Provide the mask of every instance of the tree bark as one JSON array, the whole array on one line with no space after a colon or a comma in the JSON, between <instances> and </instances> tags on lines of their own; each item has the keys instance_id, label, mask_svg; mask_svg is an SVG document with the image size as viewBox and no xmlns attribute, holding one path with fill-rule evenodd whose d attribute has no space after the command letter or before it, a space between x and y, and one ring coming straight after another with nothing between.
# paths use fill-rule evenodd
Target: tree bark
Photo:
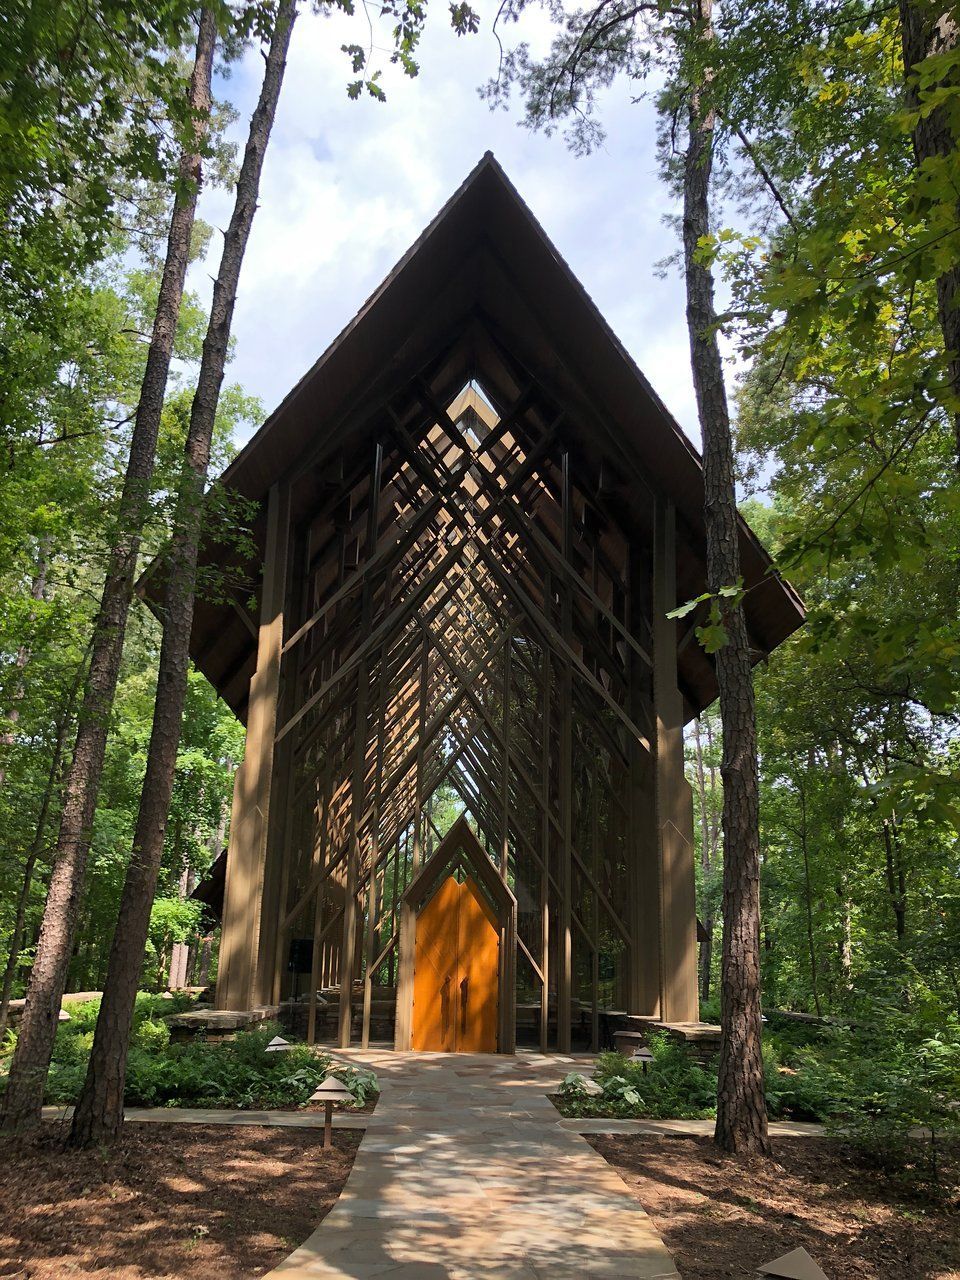
<instances>
[{"instance_id":1,"label":"tree bark","mask_svg":"<svg viewBox=\"0 0 960 1280\"><path fill-rule=\"evenodd\" d=\"M9 1004L19 962L19 955L33 875L43 847L50 811L61 775L63 755L86 665L86 654L78 665L74 678L58 719L50 766L32 841L25 863L10 942L10 948L0 992L0 1042L8 1026Z\"/></svg>"},{"instance_id":2,"label":"tree bark","mask_svg":"<svg viewBox=\"0 0 960 1280\"><path fill-rule=\"evenodd\" d=\"M213 935L208 933L202 938L200 947L198 971L196 977L196 985L203 987L208 986L212 957Z\"/></svg>"},{"instance_id":3,"label":"tree bark","mask_svg":"<svg viewBox=\"0 0 960 1280\"><path fill-rule=\"evenodd\" d=\"M748 633L742 603L731 597L719 598L727 642L715 653L723 734L723 941L721 957L721 1040L715 1142L731 1153L769 1153L761 1045L759 914L759 794L755 714ZM712 269L697 257L700 240L709 233L709 200L714 124L712 110L702 105L702 84L691 95L683 190L683 234L688 326L693 378L702 435L708 590L714 593L741 580L732 438L719 344ZM698 0L697 36L707 45L713 44L712 0Z\"/></svg>"},{"instance_id":4,"label":"tree bark","mask_svg":"<svg viewBox=\"0 0 960 1280\"><path fill-rule=\"evenodd\" d=\"M899 855L899 851L895 818L881 818L881 828L884 846L886 883L893 913L898 943L902 943L906 934L906 878Z\"/></svg>"},{"instance_id":5,"label":"tree bark","mask_svg":"<svg viewBox=\"0 0 960 1280\"><path fill-rule=\"evenodd\" d=\"M798 785L798 792L800 804L800 839L804 871L807 941L811 975L811 987L817 1015L822 1017L822 1010L818 984L817 959L814 937L811 876L809 854L809 838L806 789L802 777Z\"/></svg>"},{"instance_id":6,"label":"tree bark","mask_svg":"<svg viewBox=\"0 0 960 1280\"><path fill-rule=\"evenodd\" d=\"M703 924L704 939L701 944L700 961L700 982L701 1000L709 1000L712 964L713 922L712 905L709 900L707 884L712 868L712 824L709 809L699 715L694 722L694 734L696 773L700 811L701 843L701 863L703 890Z\"/></svg>"},{"instance_id":7,"label":"tree bark","mask_svg":"<svg viewBox=\"0 0 960 1280\"><path fill-rule=\"evenodd\" d=\"M185 449L165 593L164 620L156 700L144 782L130 863L127 871L85 1083L74 1114L70 1143L82 1147L114 1141L122 1128L125 1071L134 1006L163 849L186 691L204 491L218 400L223 376L239 275L256 208L263 162L276 112L296 10L296 0L280 0L259 99L253 114L237 185L234 209L224 242Z\"/></svg>"},{"instance_id":8,"label":"tree bark","mask_svg":"<svg viewBox=\"0 0 960 1280\"><path fill-rule=\"evenodd\" d=\"M168 236L167 251L126 472L101 601L94 628L91 658L73 757L66 780L60 828L34 966L29 981L23 1018L0 1114L0 1129L8 1133L39 1126L44 1084L52 1052L85 875L92 826L105 753L108 725L116 690L132 589L155 463L156 446L184 284L201 175L201 149L210 109L210 82L217 27L212 12L204 9L200 18L195 62L189 86L189 103L195 118L196 148L183 154Z\"/></svg>"},{"instance_id":9,"label":"tree bark","mask_svg":"<svg viewBox=\"0 0 960 1280\"><path fill-rule=\"evenodd\" d=\"M945 54L955 50L960 42L960 22L954 9L930 0L899 0L907 104L914 111L921 103L914 77L916 66L929 57ZM957 465L960 466L960 262L955 259L954 264L939 276L936 283L939 322L947 358L948 381L954 401L953 417ZM952 155L959 164L958 142L950 127L949 107L941 106L919 119L913 133L914 152L918 169ZM951 86L955 90L960 73L955 66L950 77L944 80L943 87ZM960 200L956 206L956 214L960 219Z\"/></svg>"},{"instance_id":10,"label":"tree bark","mask_svg":"<svg viewBox=\"0 0 960 1280\"><path fill-rule=\"evenodd\" d=\"M23 679L23 672L30 658L30 647L25 643L19 646L14 663L17 678L12 691L11 704L7 717L9 728L0 735L0 790L4 786L6 779L6 769L4 763L5 749L14 745L16 726L19 720L19 706L25 690ZM36 571L31 584L31 599L35 603L44 599L46 592L48 543L45 538L41 542L38 554ZM35 611L31 607L29 626L35 620Z\"/></svg>"}]
</instances>

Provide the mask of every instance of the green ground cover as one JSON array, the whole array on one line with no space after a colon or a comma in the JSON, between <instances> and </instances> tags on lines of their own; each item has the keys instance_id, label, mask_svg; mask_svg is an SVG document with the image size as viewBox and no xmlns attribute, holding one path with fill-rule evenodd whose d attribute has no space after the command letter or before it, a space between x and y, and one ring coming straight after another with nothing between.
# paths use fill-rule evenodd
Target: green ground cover
<instances>
[{"instance_id":1,"label":"green ground cover","mask_svg":"<svg viewBox=\"0 0 960 1280\"><path fill-rule=\"evenodd\" d=\"M909 1008L871 1004L869 1021L853 1019L843 1024L804 1024L771 1014L765 1027L763 1049L767 1106L770 1118L821 1122L859 1147L863 1153L890 1169L916 1168L916 1132L922 1130L926 1138L923 1177L936 1183L940 1150L960 1138L960 1020L937 1003L919 1001ZM653 1060L647 1067L613 1052L599 1055L591 1086L578 1072L567 1076L556 1101L564 1116L675 1119L709 1118L715 1114L717 1062L694 1062L687 1050L664 1034L650 1038Z\"/></svg>"},{"instance_id":2,"label":"green ground cover","mask_svg":"<svg viewBox=\"0 0 960 1280\"><path fill-rule=\"evenodd\" d=\"M141 992L138 998L126 1077L125 1103L129 1106L180 1106L262 1110L304 1105L332 1067L329 1056L298 1043L285 1052L266 1053L266 1045L280 1030L274 1023L239 1032L231 1041L208 1041L201 1036L185 1043L172 1044L165 1018L192 1005L188 997L163 998ZM51 1105L73 1104L81 1089L92 1042L99 1000L70 1006L70 1021L59 1026L53 1059L47 1081L45 1099ZM362 1106L378 1088L373 1073L337 1066L337 1073L354 1093L355 1105ZM5 1084L6 1067L16 1039L10 1035L0 1058L0 1092Z\"/></svg>"}]
</instances>

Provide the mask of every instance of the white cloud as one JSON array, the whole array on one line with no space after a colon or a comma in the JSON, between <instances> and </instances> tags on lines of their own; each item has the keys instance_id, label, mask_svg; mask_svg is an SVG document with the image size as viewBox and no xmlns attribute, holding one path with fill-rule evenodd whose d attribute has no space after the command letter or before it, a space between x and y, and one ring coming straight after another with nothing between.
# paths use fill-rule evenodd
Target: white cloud
<instances>
[{"instance_id":1,"label":"white cloud","mask_svg":"<svg viewBox=\"0 0 960 1280\"><path fill-rule=\"evenodd\" d=\"M675 273L665 281L655 275L655 264L675 249L673 232L661 224L669 198L656 174L652 104L632 105L628 85L615 87L604 101L605 146L590 158L572 157L559 137L535 136L517 126L517 114L492 113L475 92L497 67L497 47L486 22L483 34L459 40L446 26L446 7L436 5L420 50L421 73L413 82L386 68L387 104L346 99L349 70L340 44L364 39L355 26L364 19L319 18L305 8L295 29L281 104L264 171L260 203L244 265L234 323L235 357L228 374L272 409L328 345L488 148L493 150L514 184L670 409L695 441L699 438L688 361L682 289ZM241 146L264 64L252 50L221 89L242 112L233 132ZM224 191L205 194L201 213L217 226L226 225L232 197ZM214 237L212 256L194 269L191 284L206 289L216 269L219 241ZM522 31L541 46L549 33L544 16L535 14Z\"/></svg>"}]
</instances>

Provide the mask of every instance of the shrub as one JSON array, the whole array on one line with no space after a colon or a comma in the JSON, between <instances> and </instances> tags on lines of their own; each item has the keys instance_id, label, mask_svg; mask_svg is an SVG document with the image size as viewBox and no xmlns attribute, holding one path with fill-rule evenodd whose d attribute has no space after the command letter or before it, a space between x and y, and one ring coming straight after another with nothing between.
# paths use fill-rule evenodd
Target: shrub
<instances>
[{"instance_id":1,"label":"shrub","mask_svg":"<svg viewBox=\"0 0 960 1280\"><path fill-rule=\"evenodd\" d=\"M863 1157L896 1178L909 1181L925 1192L939 1194L950 1189L950 1181L944 1182L941 1157L944 1140L960 1141L960 1025L955 1015L942 1017L933 1029L922 1011L887 1010L870 1027L851 1032L836 1045L832 1060L814 1069L827 1075L835 1100L827 1123L832 1131L850 1141Z\"/></svg>"},{"instance_id":2,"label":"shrub","mask_svg":"<svg viewBox=\"0 0 960 1280\"><path fill-rule=\"evenodd\" d=\"M560 1089L561 1108L564 1114L630 1118L705 1118L715 1113L716 1074L695 1062L683 1047L665 1034L651 1037L650 1046L653 1058L645 1073L642 1065L616 1053L604 1053L598 1058L594 1078L604 1091L598 1096L590 1096L575 1077L568 1077Z\"/></svg>"},{"instance_id":3,"label":"shrub","mask_svg":"<svg viewBox=\"0 0 960 1280\"><path fill-rule=\"evenodd\" d=\"M191 1002L141 994L137 1001L126 1072L125 1103L129 1106L180 1106L267 1109L303 1106L330 1069L330 1058L300 1043L281 1053L266 1053L266 1046L280 1029L273 1024L238 1033L232 1041L207 1041L203 1036L182 1044L171 1044L167 1024L159 1019ZM84 1081L99 1003L94 1001L70 1007L71 1020L59 1026L45 1092L45 1102L56 1105L68 1105L76 1101ZM361 1106L379 1089L373 1072L348 1067L336 1069L355 1097L355 1105Z\"/></svg>"},{"instance_id":4,"label":"shrub","mask_svg":"<svg viewBox=\"0 0 960 1280\"><path fill-rule=\"evenodd\" d=\"M170 1043L170 1032L166 1023L147 1018L134 1027L132 1043L138 1047L156 1052L164 1049Z\"/></svg>"},{"instance_id":5,"label":"shrub","mask_svg":"<svg viewBox=\"0 0 960 1280\"><path fill-rule=\"evenodd\" d=\"M785 1053L781 1044L765 1037L762 1045L766 1102L769 1118L819 1122L826 1120L834 1109L836 1097L836 1084L833 1073L826 1069L813 1051L790 1049Z\"/></svg>"}]
</instances>

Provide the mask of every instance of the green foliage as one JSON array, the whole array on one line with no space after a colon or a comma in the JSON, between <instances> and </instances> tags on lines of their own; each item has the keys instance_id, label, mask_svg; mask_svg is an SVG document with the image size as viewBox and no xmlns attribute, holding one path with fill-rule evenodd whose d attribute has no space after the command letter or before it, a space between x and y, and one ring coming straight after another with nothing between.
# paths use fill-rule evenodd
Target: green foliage
<instances>
[{"instance_id":1,"label":"green foliage","mask_svg":"<svg viewBox=\"0 0 960 1280\"><path fill-rule=\"evenodd\" d=\"M592 1115L627 1118L703 1118L714 1114L717 1081L716 1072L699 1066L683 1048L664 1035L651 1037L650 1048L654 1058L645 1072L642 1065L615 1053L604 1053L598 1058L594 1078L603 1088L603 1095L593 1096L585 1093L579 1076L568 1076L559 1092L561 1109L565 1115Z\"/></svg>"},{"instance_id":2,"label":"green foliage","mask_svg":"<svg viewBox=\"0 0 960 1280\"><path fill-rule=\"evenodd\" d=\"M909 1178L925 1190L937 1187L942 1167L940 1151L946 1138L960 1138L960 1020L929 994L908 1010L863 993L858 1000L860 1016L870 1020L851 1024L799 1023L773 1017L764 1030L763 1055L767 1107L770 1118L822 1122L885 1171ZM589 1094L579 1073L567 1075L557 1100L564 1115L627 1118L693 1119L715 1114L716 1069L697 1064L686 1049L665 1035L650 1038L653 1061L647 1068L617 1053L600 1054L594 1076L603 1093Z\"/></svg>"},{"instance_id":3,"label":"green foliage","mask_svg":"<svg viewBox=\"0 0 960 1280\"><path fill-rule=\"evenodd\" d=\"M873 998L863 1008L870 1021L839 1034L826 1059L811 1068L811 1075L819 1076L832 1098L828 1119L831 1129L851 1141L860 1152L890 1175L916 1182L923 1190L946 1190L941 1184L941 1148L945 1139L960 1140L960 1019L929 994L910 1008Z\"/></svg>"},{"instance_id":4,"label":"green foliage","mask_svg":"<svg viewBox=\"0 0 960 1280\"><path fill-rule=\"evenodd\" d=\"M137 1001L126 1076L125 1103L129 1106L227 1107L237 1109L271 1109L303 1106L331 1069L330 1058L303 1045L293 1045L289 1051L266 1053L266 1046L279 1030L273 1023L238 1033L232 1041L210 1042L201 1037L173 1045L164 1017L191 1006L188 997L163 998L140 992ZM74 1103L84 1080L100 1001L92 1001L70 1007L71 1021L60 1025L46 1091L46 1102L58 1105ZM353 1093L356 1106L362 1106L380 1090L374 1073L358 1068L339 1068L335 1071ZM3 1084L3 1066L0 1060L0 1088ZM9 1053L15 1041L10 1037Z\"/></svg>"}]
</instances>

